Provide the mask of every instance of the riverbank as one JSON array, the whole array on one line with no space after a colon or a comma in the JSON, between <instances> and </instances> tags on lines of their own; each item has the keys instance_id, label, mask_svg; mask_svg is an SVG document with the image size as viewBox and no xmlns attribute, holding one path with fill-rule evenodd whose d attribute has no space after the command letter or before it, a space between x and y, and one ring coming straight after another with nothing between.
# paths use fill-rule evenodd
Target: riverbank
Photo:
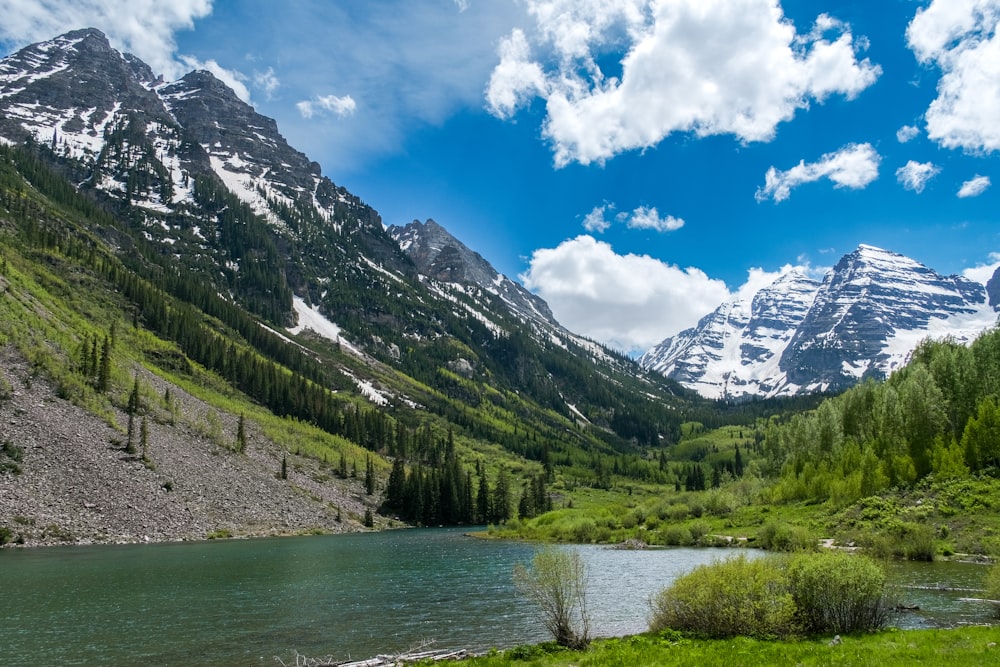
<instances>
[{"instance_id":1,"label":"riverbank","mask_svg":"<svg viewBox=\"0 0 1000 667\"><path fill-rule=\"evenodd\" d=\"M497 652L459 662L465 667L511 667L523 665L542 667L648 667L732 665L872 666L919 664L946 664L952 667L977 667L1000 662L1000 630L992 626L966 626L948 630L889 630L867 635L776 641L755 640L741 637L723 640L702 640L684 637L670 632L597 640L585 651L572 651L549 644L518 647L501 653Z\"/></svg>"}]
</instances>

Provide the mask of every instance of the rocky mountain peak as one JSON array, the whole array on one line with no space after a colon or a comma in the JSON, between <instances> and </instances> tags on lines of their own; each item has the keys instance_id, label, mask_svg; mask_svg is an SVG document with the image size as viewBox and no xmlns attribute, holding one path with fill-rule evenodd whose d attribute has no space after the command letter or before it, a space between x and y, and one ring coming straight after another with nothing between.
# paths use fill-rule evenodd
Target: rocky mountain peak
<instances>
[{"instance_id":1,"label":"rocky mountain peak","mask_svg":"<svg viewBox=\"0 0 1000 667\"><path fill-rule=\"evenodd\" d=\"M958 276L944 276L906 256L863 243L854 251L844 256L820 283L799 272L788 272L756 293L749 304L745 296L736 297L699 322L696 327L669 338L639 359L643 366L658 371L710 397L771 396L844 388L867 376L882 377L903 364L914 347L924 338L948 335L967 342L997 321L982 285Z\"/></svg>"},{"instance_id":2,"label":"rocky mountain peak","mask_svg":"<svg viewBox=\"0 0 1000 667\"><path fill-rule=\"evenodd\" d=\"M527 291L519 284L502 275L482 256L469 248L433 219L429 219L423 223L416 219L404 227L390 226L387 231L414 263L419 273L439 282L460 285L474 285L503 299L511 309L532 321L543 322L548 326L558 326L548 306L543 300Z\"/></svg>"}]
</instances>

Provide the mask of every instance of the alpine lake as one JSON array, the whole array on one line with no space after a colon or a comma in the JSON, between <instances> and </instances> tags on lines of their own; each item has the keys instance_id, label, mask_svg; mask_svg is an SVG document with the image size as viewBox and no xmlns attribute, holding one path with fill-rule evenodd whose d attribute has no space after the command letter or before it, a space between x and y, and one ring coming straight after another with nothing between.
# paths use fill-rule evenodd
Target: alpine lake
<instances>
[{"instance_id":1,"label":"alpine lake","mask_svg":"<svg viewBox=\"0 0 1000 667\"><path fill-rule=\"evenodd\" d=\"M432 641L431 648L481 651L549 640L533 606L517 595L511 576L516 563L529 563L538 545L468 537L467 528L398 530L378 533L138 545L76 546L0 550L3 602L0 608L0 660L6 665L258 665L295 664L297 654L343 660L398 653ZM594 637L642 633L647 627L650 597L698 565L736 554L733 550L686 548L624 550L592 545L558 547L579 550L587 566L589 609ZM919 608L895 614L892 623L900 627L935 627L989 622L989 605L973 601L988 570L980 565L952 562L891 564L901 604ZM747 558L770 557L760 550L746 549Z\"/></svg>"}]
</instances>

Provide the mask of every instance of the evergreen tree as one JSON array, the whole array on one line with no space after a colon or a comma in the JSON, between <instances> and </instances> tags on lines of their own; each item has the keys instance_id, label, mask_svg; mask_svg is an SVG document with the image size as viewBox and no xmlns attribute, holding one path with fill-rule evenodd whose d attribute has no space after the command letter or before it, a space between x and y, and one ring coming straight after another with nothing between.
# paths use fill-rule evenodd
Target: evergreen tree
<instances>
[{"instance_id":1,"label":"evergreen tree","mask_svg":"<svg viewBox=\"0 0 1000 667\"><path fill-rule=\"evenodd\" d=\"M148 425L146 416L144 415L141 422L140 431L140 444L142 457L142 461L149 462L148 449Z\"/></svg>"},{"instance_id":2,"label":"evergreen tree","mask_svg":"<svg viewBox=\"0 0 1000 667\"><path fill-rule=\"evenodd\" d=\"M403 508L405 497L406 479L405 466L402 458L398 456L394 459L392 468L389 478L386 493L386 505L398 511Z\"/></svg>"},{"instance_id":3,"label":"evergreen tree","mask_svg":"<svg viewBox=\"0 0 1000 667\"><path fill-rule=\"evenodd\" d=\"M111 338L105 337L101 353L96 390L102 393L108 391L110 383L111 369Z\"/></svg>"},{"instance_id":4,"label":"evergreen tree","mask_svg":"<svg viewBox=\"0 0 1000 667\"><path fill-rule=\"evenodd\" d=\"M481 469L479 476L479 481L476 504L476 523L486 523L490 522L492 517L491 504L491 495L488 481L485 469Z\"/></svg>"},{"instance_id":5,"label":"evergreen tree","mask_svg":"<svg viewBox=\"0 0 1000 667\"><path fill-rule=\"evenodd\" d=\"M242 412L239 417L238 424L236 442L236 451L241 453L245 451L246 445L245 416Z\"/></svg>"},{"instance_id":6,"label":"evergreen tree","mask_svg":"<svg viewBox=\"0 0 1000 667\"><path fill-rule=\"evenodd\" d=\"M508 472L502 466L498 474L491 501L491 523L501 524L507 521L511 515L511 501Z\"/></svg>"},{"instance_id":7,"label":"evergreen tree","mask_svg":"<svg viewBox=\"0 0 1000 667\"><path fill-rule=\"evenodd\" d=\"M367 495L373 495L375 491L375 474L374 465L371 456L369 455L366 462L365 485L365 491Z\"/></svg>"}]
</instances>

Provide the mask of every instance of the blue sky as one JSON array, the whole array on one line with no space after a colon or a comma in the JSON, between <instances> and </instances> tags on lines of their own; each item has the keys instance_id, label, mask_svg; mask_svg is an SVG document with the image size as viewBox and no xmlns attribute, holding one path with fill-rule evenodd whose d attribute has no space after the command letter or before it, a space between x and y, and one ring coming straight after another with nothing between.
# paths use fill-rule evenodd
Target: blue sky
<instances>
[{"instance_id":1,"label":"blue sky","mask_svg":"<svg viewBox=\"0 0 1000 667\"><path fill-rule=\"evenodd\" d=\"M785 267L799 265L820 272L862 242L901 252L945 274L966 272L980 279L1000 260L1000 161L1000 0L660 0L374 0L342 2L330 0L173 0L0 0L0 54L81 26L100 27L117 48L135 53L171 79L193 68L210 68L262 113L275 118L288 141L322 165L325 174L380 210L386 225L433 217L504 272L546 298L563 325L625 350L638 352L690 325L740 288L764 283Z\"/></svg>"}]
</instances>

